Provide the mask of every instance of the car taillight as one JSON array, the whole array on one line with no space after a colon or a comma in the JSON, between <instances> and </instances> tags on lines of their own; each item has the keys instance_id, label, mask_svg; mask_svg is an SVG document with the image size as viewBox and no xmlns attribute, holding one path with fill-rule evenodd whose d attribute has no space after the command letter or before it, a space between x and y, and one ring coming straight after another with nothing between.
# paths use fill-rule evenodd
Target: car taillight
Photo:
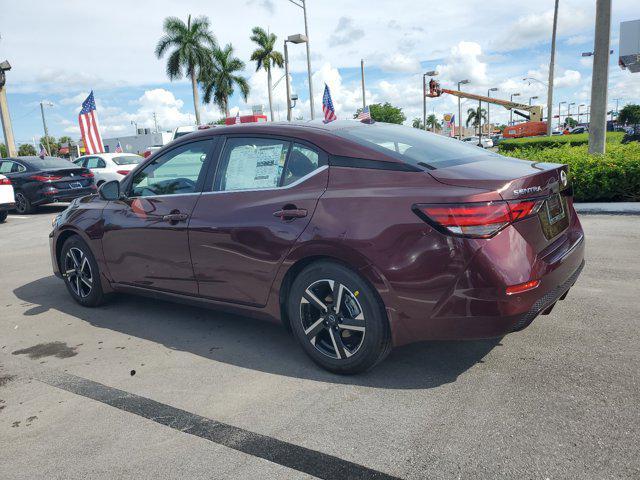
<instances>
[{"instance_id":1,"label":"car taillight","mask_svg":"<svg viewBox=\"0 0 640 480\"><path fill-rule=\"evenodd\" d=\"M81 176L84 177L89 178L93 178L94 176L95 175L91 172L86 172L88 173L82 173Z\"/></svg>"},{"instance_id":2,"label":"car taillight","mask_svg":"<svg viewBox=\"0 0 640 480\"><path fill-rule=\"evenodd\" d=\"M129 172L130 174L130 170L117 170L117 173L121 175L126 176Z\"/></svg>"},{"instance_id":3,"label":"car taillight","mask_svg":"<svg viewBox=\"0 0 640 480\"><path fill-rule=\"evenodd\" d=\"M0 185L11 185L11 180L5 177L0 179Z\"/></svg>"},{"instance_id":4,"label":"car taillight","mask_svg":"<svg viewBox=\"0 0 640 480\"><path fill-rule=\"evenodd\" d=\"M455 204L427 204L415 205L414 210L418 215L441 230L458 235L476 238L489 238L493 236L510 223L524 218L537 212L544 200L525 200L510 202L501 201L491 202Z\"/></svg>"},{"instance_id":5,"label":"car taillight","mask_svg":"<svg viewBox=\"0 0 640 480\"><path fill-rule=\"evenodd\" d=\"M506 289L506 295L512 295L522 293L536 288L540 285L540 280L532 280L527 282L515 285L509 286Z\"/></svg>"},{"instance_id":6,"label":"car taillight","mask_svg":"<svg viewBox=\"0 0 640 480\"><path fill-rule=\"evenodd\" d=\"M34 175L30 177L33 180L41 182L48 182L55 181L59 180L63 178L62 176L48 175Z\"/></svg>"},{"instance_id":7,"label":"car taillight","mask_svg":"<svg viewBox=\"0 0 640 480\"><path fill-rule=\"evenodd\" d=\"M143 156L144 158L148 158L151 154L151 152L149 151L145 151L144 153L143 151Z\"/></svg>"}]
</instances>

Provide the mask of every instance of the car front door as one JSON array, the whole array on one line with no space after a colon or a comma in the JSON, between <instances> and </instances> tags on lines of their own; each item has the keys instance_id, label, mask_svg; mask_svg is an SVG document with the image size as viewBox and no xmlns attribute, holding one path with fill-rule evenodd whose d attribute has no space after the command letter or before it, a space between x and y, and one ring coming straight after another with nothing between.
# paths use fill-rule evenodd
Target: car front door
<instances>
[{"instance_id":1,"label":"car front door","mask_svg":"<svg viewBox=\"0 0 640 480\"><path fill-rule=\"evenodd\" d=\"M108 202L103 212L104 223L103 251L110 275L115 282L126 285L186 294L197 294L197 287L190 259L187 229L193 209L201 192L214 140L208 139L180 145L156 157L133 175L132 179L123 183L124 196L121 200Z\"/></svg>"},{"instance_id":2,"label":"car front door","mask_svg":"<svg viewBox=\"0 0 640 480\"><path fill-rule=\"evenodd\" d=\"M201 296L223 301L258 306L264 306L278 268L311 219L319 198L325 190L328 181L327 155L312 146L291 140L265 137L229 137L219 148L221 152L212 188L201 196L192 214L189 230L190 245L194 271Z\"/></svg>"}]
</instances>

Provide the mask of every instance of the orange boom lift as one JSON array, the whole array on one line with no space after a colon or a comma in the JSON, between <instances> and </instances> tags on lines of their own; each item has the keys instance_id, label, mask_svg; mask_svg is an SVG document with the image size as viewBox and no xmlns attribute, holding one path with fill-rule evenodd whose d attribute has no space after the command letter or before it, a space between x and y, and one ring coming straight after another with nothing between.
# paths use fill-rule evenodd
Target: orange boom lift
<instances>
[{"instance_id":1,"label":"orange boom lift","mask_svg":"<svg viewBox=\"0 0 640 480\"><path fill-rule=\"evenodd\" d=\"M429 90L426 96L432 98L438 97L445 93L459 97L502 106L508 110L512 110L515 114L528 120L529 121L504 128L503 136L506 138L516 138L542 135L546 135L546 122L542 120L543 110L541 106L537 105L529 105L460 91L440 88L438 81L432 80L429 85Z\"/></svg>"}]
</instances>

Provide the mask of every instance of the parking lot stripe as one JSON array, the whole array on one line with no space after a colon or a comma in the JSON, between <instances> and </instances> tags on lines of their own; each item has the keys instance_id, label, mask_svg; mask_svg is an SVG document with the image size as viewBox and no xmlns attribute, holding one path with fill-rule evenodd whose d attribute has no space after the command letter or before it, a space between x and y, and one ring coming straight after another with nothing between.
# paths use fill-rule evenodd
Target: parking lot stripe
<instances>
[{"instance_id":1,"label":"parking lot stripe","mask_svg":"<svg viewBox=\"0 0 640 480\"><path fill-rule=\"evenodd\" d=\"M235 450L323 479L398 479L398 478L337 457L217 421L137 395L73 375L48 369L34 368L30 365L28 375L43 383L102 403L153 421L179 431L202 438Z\"/></svg>"}]
</instances>

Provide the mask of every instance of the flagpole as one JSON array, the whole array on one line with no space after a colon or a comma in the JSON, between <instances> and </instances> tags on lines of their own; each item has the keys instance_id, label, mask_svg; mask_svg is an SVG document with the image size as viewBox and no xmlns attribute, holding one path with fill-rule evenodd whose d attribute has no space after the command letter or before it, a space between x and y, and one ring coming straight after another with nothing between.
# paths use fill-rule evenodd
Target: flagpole
<instances>
[{"instance_id":1,"label":"flagpole","mask_svg":"<svg viewBox=\"0 0 640 480\"><path fill-rule=\"evenodd\" d=\"M363 110L366 106L365 83L364 63L364 59L361 59L361 78L362 94L362 98Z\"/></svg>"}]
</instances>

